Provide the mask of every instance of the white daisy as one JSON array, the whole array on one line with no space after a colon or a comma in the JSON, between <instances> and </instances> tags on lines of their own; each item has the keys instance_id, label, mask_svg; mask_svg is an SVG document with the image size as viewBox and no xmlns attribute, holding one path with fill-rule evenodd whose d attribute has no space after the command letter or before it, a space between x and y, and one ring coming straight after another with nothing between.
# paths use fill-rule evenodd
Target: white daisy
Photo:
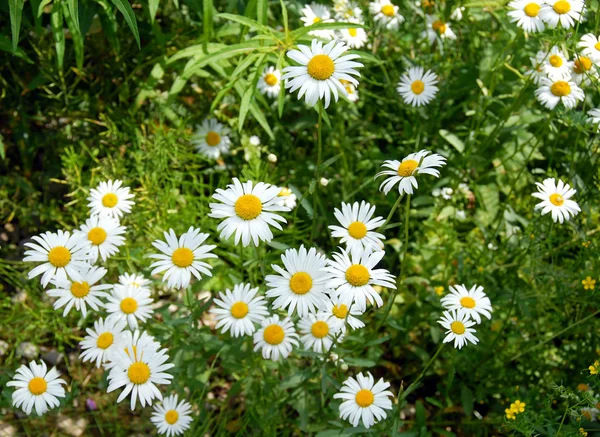
<instances>
[{"instance_id":1,"label":"white daisy","mask_svg":"<svg viewBox=\"0 0 600 437\"><path fill-rule=\"evenodd\" d=\"M401 162L396 160L386 160L381 167L391 169L379 172L375 177L384 176L390 176L382 182L379 189L387 195L392 188L398 183L399 194L413 194L413 187L418 188L417 180L415 176L419 174L428 174L438 178L440 177L440 172L434 167L440 167L446 164L446 159L442 156L422 149L421 151L410 154L404 158Z\"/></svg>"},{"instance_id":2,"label":"white daisy","mask_svg":"<svg viewBox=\"0 0 600 437\"><path fill-rule=\"evenodd\" d=\"M231 142L229 137L230 129L226 127L213 118L209 118L204 120L200 126L196 126L196 131L192 137L191 142L199 153L211 159L217 159L223 154L228 153Z\"/></svg>"},{"instance_id":3,"label":"white daisy","mask_svg":"<svg viewBox=\"0 0 600 437\"><path fill-rule=\"evenodd\" d=\"M208 206L212 209L209 217L221 219L226 218L217 227L221 238L226 239L235 233L235 245L241 241L244 247L253 242L256 247L260 241L269 242L274 238L269 226L282 230L280 222L286 223L285 219L274 212L287 212L291 209L280 204L278 196L280 189L267 183L259 182L254 185L252 181L248 181L242 184L237 178L233 178L233 184L228 185L227 189L218 189L212 197L223 203L212 203Z\"/></svg>"},{"instance_id":4,"label":"white daisy","mask_svg":"<svg viewBox=\"0 0 600 437\"><path fill-rule=\"evenodd\" d=\"M222 328L221 332L224 333L230 330L233 337L239 337L245 335L251 335L256 331L255 323L260 323L264 317L268 316L268 312L266 302L264 296L257 296L258 288L251 288L251 284L236 284L231 292L228 288L225 293L219 292L220 299L214 298L214 302L217 307L210 310L215 316L218 321L214 329Z\"/></svg>"},{"instance_id":5,"label":"white daisy","mask_svg":"<svg viewBox=\"0 0 600 437\"><path fill-rule=\"evenodd\" d=\"M340 39L344 42L351 48L356 49L362 48L368 41L368 37L366 32L364 28L358 27L347 27L349 28L339 30Z\"/></svg>"},{"instance_id":6,"label":"white daisy","mask_svg":"<svg viewBox=\"0 0 600 437\"><path fill-rule=\"evenodd\" d=\"M265 296L275 299L273 303L273 309L286 309L291 317L295 309L300 317L316 312L326 297L325 292L325 285L328 275L324 269L328 263L325 256L318 253L315 248L306 249L303 245L298 249L287 249L281 256L285 269L274 264L270 265L278 275L267 275L265 279L268 289Z\"/></svg>"},{"instance_id":7,"label":"white daisy","mask_svg":"<svg viewBox=\"0 0 600 437\"><path fill-rule=\"evenodd\" d=\"M543 31L545 27L544 23L539 16L539 12L545 0L513 0L507 5L511 10L506 14L511 18L511 22L517 22L517 26L521 27L525 32L534 33Z\"/></svg>"},{"instance_id":8,"label":"white daisy","mask_svg":"<svg viewBox=\"0 0 600 437\"><path fill-rule=\"evenodd\" d=\"M128 347L133 350L135 358L138 344L148 344L152 346L154 350L159 350L162 346L155 339L155 338L144 331L136 329L134 331L126 330L122 331L118 349L123 350L129 355ZM109 371L117 364L112 360L105 362L103 366L105 370ZM109 317L107 321L111 320Z\"/></svg>"},{"instance_id":9,"label":"white daisy","mask_svg":"<svg viewBox=\"0 0 600 437\"><path fill-rule=\"evenodd\" d=\"M125 337L123 331L128 323L124 320L118 320L109 318L105 320L101 318L94 322L94 329L86 328L87 335L79 344L83 351L79 356L84 362L88 361L95 362L97 369L102 364L111 361L111 357L115 350L125 347Z\"/></svg>"},{"instance_id":10,"label":"white daisy","mask_svg":"<svg viewBox=\"0 0 600 437\"><path fill-rule=\"evenodd\" d=\"M366 325L356 316L362 316L363 312L358 309L358 306L354 305L350 308L344 303L340 297L324 300L319 312L330 317L329 323L337 329L340 329L344 334L346 330L346 321L353 330L362 328Z\"/></svg>"},{"instance_id":11,"label":"white daisy","mask_svg":"<svg viewBox=\"0 0 600 437\"><path fill-rule=\"evenodd\" d=\"M297 196L293 193L291 189L285 187L280 189L278 196L280 199L279 204L291 209L295 208L297 204Z\"/></svg>"},{"instance_id":12,"label":"white daisy","mask_svg":"<svg viewBox=\"0 0 600 437\"><path fill-rule=\"evenodd\" d=\"M130 191L130 187L122 187L122 180L116 180L114 181L110 180L107 182L101 182L98 187L90 190L90 196L86 199L90 202L87 206L91 208L90 215L97 215L108 216L119 219L125 213L129 213L135 202L131 201L134 196Z\"/></svg>"},{"instance_id":13,"label":"white daisy","mask_svg":"<svg viewBox=\"0 0 600 437\"><path fill-rule=\"evenodd\" d=\"M86 271L89 267L88 261L91 256L88 254L86 242L78 235L72 235L59 229L56 233L46 232L38 236L33 236L32 239L36 243L30 242L23 244L32 250L25 251L24 262L39 262L43 263L32 269L28 274L28 278L30 279L42 274L41 283L44 288L53 278L60 279L67 279L67 277L73 277L79 271Z\"/></svg>"},{"instance_id":14,"label":"white daisy","mask_svg":"<svg viewBox=\"0 0 600 437\"><path fill-rule=\"evenodd\" d=\"M90 262L95 264L99 256L104 261L119 251L119 247L125 243L125 239L122 235L126 230L126 226L121 226L118 220L109 216L101 216L97 215L91 217L81 226L80 230L75 230L74 234L80 236L86 243L91 257Z\"/></svg>"},{"instance_id":15,"label":"white daisy","mask_svg":"<svg viewBox=\"0 0 600 437\"><path fill-rule=\"evenodd\" d=\"M538 192L531 195L543 201L535 205L535 209L542 209L542 216L551 211L553 221L562 223L577 215L581 211L579 205L570 198L576 193L576 190L571 188L570 185L565 183L561 180L556 181L554 178L547 178L542 183L536 182Z\"/></svg>"},{"instance_id":16,"label":"white daisy","mask_svg":"<svg viewBox=\"0 0 600 437\"><path fill-rule=\"evenodd\" d=\"M422 37L427 37L431 45L438 39L445 39L456 40L456 35L452 30L449 23L443 21L431 15L427 15L426 18L427 28L426 26L426 31L422 33Z\"/></svg>"},{"instance_id":17,"label":"white daisy","mask_svg":"<svg viewBox=\"0 0 600 437\"><path fill-rule=\"evenodd\" d=\"M212 276L210 270L213 266L201 260L211 258L217 258L216 254L210 253L217 245L203 245L204 241L208 238L209 234L200 232L200 228L195 228L191 225L187 232L183 233L178 239L173 229L169 229L169 233L164 232L165 241L156 240L151 244L162 253L148 255L148 257L159 260L151 263L150 268L155 268L151 273L151 276L164 271L163 282L167 282L169 288L185 288L189 285L192 275L200 281L202 278L201 273L208 276Z\"/></svg>"},{"instance_id":18,"label":"white daisy","mask_svg":"<svg viewBox=\"0 0 600 437\"><path fill-rule=\"evenodd\" d=\"M85 271L77 272L68 279L61 278L50 281L57 288L45 291L49 296L59 298L54 304L54 309L56 310L64 306L63 317L67 315L74 305L76 310L81 312L84 319L87 315L87 308L86 304L96 311L104 307L104 302L99 298L106 298L110 295L103 290L110 290L114 285L106 284L102 284L94 285L106 275L107 269L100 267L91 267Z\"/></svg>"},{"instance_id":19,"label":"white daisy","mask_svg":"<svg viewBox=\"0 0 600 437\"><path fill-rule=\"evenodd\" d=\"M298 45L298 50L289 50L286 55L301 66L290 66L283 69L286 86L291 93L299 89L298 99L304 96L307 104L314 106L319 99L324 99L326 109L329 105L332 93L337 103L339 93L346 94L346 90L340 82L341 78L357 86L359 82L352 76L361 76L356 69L364 65L352 60L361 58L356 54L349 54L341 56L349 48L342 42L332 41L324 46L322 42L314 39L310 47L303 45Z\"/></svg>"},{"instance_id":20,"label":"white daisy","mask_svg":"<svg viewBox=\"0 0 600 437\"><path fill-rule=\"evenodd\" d=\"M598 70L597 68L589 57L581 55L576 55L574 59L570 64L571 80L579 85L590 85L592 82L592 78L597 80L599 76Z\"/></svg>"},{"instance_id":21,"label":"white daisy","mask_svg":"<svg viewBox=\"0 0 600 437\"><path fill-rule=\"evenodd\" d=\"M352 83L342 80L341 81L342 84L346 90L347 95L345 96L352 102L357 102L359 98L359 94L356 88Z\"/></svg>"},{"instance_id":22,"label":"white daisy","mask_svg":"<svg viewBox=\"0 0 600 437\"><path fill-rule=\"evenodd\" d=\"M396 5L392 4L390 0L377 0L369 4L369 10L373 17L375 23L386 28L386 29L394 31L399 28L400 24L404 22L404 17L398 13L399 9Z\"/></svg>"},{"instance_id":23,"label":"white daisy","mask_svg":"<svg viewBox=\"0 0 600 437\"><path fill-rule=\"evenodd\" d=\"M34 407L37 414L41 416L51 409L59 406L60 402L58 398L65 398L65 391L61 384L66 384L66 381L60 378L60 374L54 366L49 372L45 363L41 360L39 365L34 361L29 362L29 368L25 365L21 365L17 370L13 380L10 381L5 385L18 388L12 394L12 405L17 408L21 407L28 416Z\"/></svg>"},{"instance_id":24,"label":"white daisy","mask_svg":"<svg viewBox=\"0 0 600 437\"><path fill-rule=\"evenodd\" d=\"M437 82L438 84L437 75L430 70L424 71L423 67L412 67L402 75L398 84L397 91L402 97L405 103L417 106L427 105L434 98L438 91Z\"/></svg>"},{"instance_id":25,"label":"white daisy","mask_svg":"<svg viewBox=\"0 0 600 437\"><path fill-rule=\"evenodd\" d=\"M331 348L339 330L340 330L339 324L330 324L330 316L323 313L319 314L309 314L301 318L298 323L299 330L302 335L300 339L306 349L311 349L317 353L321 353L328 352Z\"/></svg>"},{"instance_id":26,"label":"white daisy","mask_svg":"<svg viewBox=\"0 0 600 437\"><path fill-rule=\"evenodd\" d=\"M337 238L341 238L340 243L345 243L348 250L352 250L356 248L362 249L370 247L376 250L383 249L383 240L385 240L385 236L375 231L386 221L381 217L372 218L375 212L375 207L364 201L360 203L348 204L342 202L341 211L335 207L334 214L341 226L330 225L329 228L332 232L332 237Z\"/></svg>"},{"instance_id":27,"label":"white daisy","mask_svg":"<svg viewBox=\"0 0 600 437\"><path fill-rule=\"evenodd\" d=\"M540 85L543 78L547 77L544 70L544 64L546 61L546 57L547 53L544 51L538 51L535 57L530 57L532 68L524 73L526 77L530 77L532 81L535 85Z\"/></svg>"},{"instance_id":28,"label":"white daisy","mask_svg":"<svg viewBox=\"0 0 600 437\"><path fill-rule=\"evenodd\" d=\"M483 291L483 287L475 285L469 290L463 285L449 286L450 293L445 296L441 299L441 303L446 309L455 310L461 309L476 321L477 325L481 323L481 314L491 320L491 314L492 308L490 300Z\"/></svg>"},{"instance_id":29,"label":"white daisy","mask_svg":"<svg viewBox=\"0 0 600 437\"><path fill-rule=\"evenodd\" d=\"M325 5L314 3L309 4L311 5L305 5L301 11L302 15L300 19L304 24L304 26L310 26L322 22L326 23L329 22L333 22L329 9ZM332 40L335 34L333 30L327 29L323 29L319 30L310 31L309 34L310 35L328 40Z\"/></svg>"},{"instance_id":30,"label":"white daisy","mask_svg":"<svg viewBox=\"0 0 600 437\"><path fill-rule=\"evenodd\" d=\"M150 293L146 290L132 286L128 286L114 285L105 305L106 310L109 314L109 317L117 320L126 320L131 329L136 329L138 326L138 319L142 324L152 315L153 311L150 307L154 300L150 297Z\"/></svg>"},{"instance_id":31,"label":"white daisy","mask_svg":"<svg viewBox=\"0 0 600 437\"><path fill-rule=\"evenodd\" d=\"M257 87L261 93L261 94L265 94L272 98L279 96L281 85L281 71L272 66L265 68L262 74L257 83ZM260 140L256 145L260 145ZM252 137L251 142L252 144Z\"/></svg>"},{"instance_id":32,"label":"white daisy","mask_svg":"<svg viewBox=\"0 0 600 437\"><path fill-rule=\"evenodd\" d=\"M161 405L154 405L154 411L150 419L152 423L156 426L159 434L165 434L169 437L182 434L189 429L193 420L191 416L192 406L184 400L178 401L178 395L173 395L164 398Z\"/></svg>"},{"instance_id":33,"label":"white daisy","mask_svg":"<svg viewBox=\"0 0 600 437\"><path fill-rule=\"evenodd\" d=\"M475 325L474 321L470 320L470 316L462 309L454 310L444 311L441 318L438 322L440 324L447 330L443 343L454 341L454 347L460 349L465 345L469 343L477 344L479 340L473 335L476 331L471 327Z\"/></svg>"},{"instance_id":34,"label":"white daisy","mask_svg":"<svg viewBox=\"0 0 600 437\"><path fill-rule=\"evenodd\" d=\"M542 3L539 13L539 17L544 21L549 28L553 29L557 27L559 23L563 28L567 29L575 26L575 22L580 21L585 5L584 0L546 0L546 2Z\"/></svg>"},{"instance_id":35,"label":"white daisy","mask_svg":"<svg viewBox=\"0 0 600 437\"><path fill-rule=\"evenodd\" d=\"M365 250L356 249L350 252L340 248L340 253L333 253L329 265L324 269L330 273L326 286L332 290L330 294L348 307L355 305L361 312L365 312L367 299L371 304L375 304L380 308L383 304L383 300L373 286L376 285L396 289L395 277L386 270L374 268L385 255L383 250L373 252L369 249Z\"/></svg>"},{"instance_id":36,"label":"white daisy","mask_svg":"<svg viewBox=\"0 0 600 437\"><path fill-rule=\"evenodd\" d=\"M260 138L258 136L254 135L250 137L249 140L250 145L257 147L258 146L261 144Z\"/></svg>"},{"instance_id":37,"label":"white daisy","mask_svg":"<svg viewBox=\"0 0 600 437\"><path fill-rule=\"evenodd\" d=\"M467 8L463 6L461 7L456 7L452 12L450 15L450 19L457 21L461 21L463 18L463 14L466 9Z\"/></svg>"},{"instance_id":38,"label":"white daisy","mask_svg":"<svg viewBox=\"0 0 600 437\"><path fill-rule=\"evenodd\" d=\"M142 275L133 273L134 274L124 273L118 277L119 283L125 286L129 285L146 290L148 292L150 292L150 287L151 281L147 279Z\"/></svg>"},{"instance_id":39,"label":"white daisy","mask_svg":"<svg viewBox=\"0 0 600 437\"><path fill-rule=\"evenodd\" d=\"M596 126L599 131L600 129L600 108L593 108L587 112L588 118L586 119L586 123L591 124Z\"/></svg>"},{"instance_id":40,"label":"white daisy","mask_svg":"<svg viewBox=\"0 0 600 437\"><path fill-rule=\"evenodd\" d=\"M535 96L542 105L551 110L555 108L561 101L566 108L573 108L577 105L578 101L583 101L585 96L583 91L576 83L571 80L553 80L549 78L542 78L540 87L535 90Z\"/></svg>"},{"instance_id":41,"label":"white daisy","mask_svg":"<svg viewBox=\"0 0 600 437\"><path fill-rule=\"evenodd\" d=\"M288 316L280 322L278 314L264 319L261 323L261 327L254 335L254 351L262 350L262 355L264 359L270 359L276 362L280 357L285 358L291 353L293 346L298 346L298 335L295 330L293 323Z\"/></svg>"},{"instance_id":42,"label":"white daisy","mask_svg":"<svg viewBox=\"0 0 600 437\"><path fill-rule=\"evenodd\" d=\"M568 80L570 76L570 66L566 56L557 46L553 46L547 54L543 63L543 67L544 71L549 78L555 80Z\"/></svg>"},{"instance_id":43,"label":"white daisy","mask_svg":"<svg viewBox=\"0 0 600 437\"><path fill-rule=\"evenodd\" d=\"M353 1L345 0L334 0L334 4L333 8L335 13L335 18L341 21L348 21L357 22L362 20L363 11L357 3Z\"/></svg>"},{"instance_id":44,"label":"white daisy","mask_svg":"<svg viewBox=\"0 0 600 437\"><path fill-rule=\"evenodd\" d=\"M334 399L342 399L343 401L339 408L340 416L343 420L347 419L351 423L353 427L357 427L362 418L363 427L369 428L374 424L388 417L384 410L392 410L392 403L389 398L395 395L386 389L390 387L389 383L384 381L382 377L377 384L369 371L365 377L362 373L358 374L356 379L350 377L344 381L343 385L339 393L334 394Z\"/></svg>"},{"instance_id":45,"label":"white daisy","mask_svg":"<svg viewBox=\"0 0 600 437\"><path fill-rule=\"evenodd\" d=\"M582 50L582 54L589 57L596 64L600 63L600 36L596 37L593 33L587 33L581 37L580 41L578 45Z\"/></svg>"}]
</instances>

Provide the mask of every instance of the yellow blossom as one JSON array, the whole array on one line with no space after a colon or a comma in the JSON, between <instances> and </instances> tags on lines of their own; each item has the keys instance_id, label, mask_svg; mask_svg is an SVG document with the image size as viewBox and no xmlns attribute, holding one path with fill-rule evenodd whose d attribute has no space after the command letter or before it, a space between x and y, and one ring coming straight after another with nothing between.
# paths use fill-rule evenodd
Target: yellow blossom
<instances>
[{"instance_id":1,"label":"yellow blossom","mask_svg":"<svg viewBox=\"0 0 600 437\"><path fill-rule=\"evenodd\" d=\"M444 287L442 286L438 286L434 287L434 292L439 296L441 296L444 292Z\"/></svg>"},{"instance_id":2,"label":"yellow blossom","mask_svg":"<svg viewBox=\"0 0 600 437\"><path fill-rule=\"evenodd\" d=\"M526 404L520 401L521 400L516 400L515 402L511 404L510 408L515 414L524 412Z\"/></svg>"},{"instance_id":3,"label":"yellow blossom","mask_svg":"<svg viewBox=\"0 0 600 437\"><path fill-rule=\"evenodd\" d=\"M589 386L588 385L584 383L581 383L577 385L577 390L582 391L587 391L589 390Z\"/></svg>"},{"instance_id":4,"label":"yellow blossom","mask_svg":"<svg viewBox=\"0 0 600 437\"><path fill-rule=\"evenodd\" d=\"M582 436L587 437L588 433L583 429L585 428L579 428L579 432Z\"/></svg>"},{"instance_id":5,"label":"yellow blossom","mask_svg":"<svg viewBox=\"0 0 600 437\"><path fill-rule=\"evenodd\" d=\"M588 248L590 245L590 241L584 241L583 243L582 241L582 245L584 248Z\"/></svg>"},{"instance_id":6,"label":"yellow blossom","mask_svg":"<svg viewBox=\"0 0 600 437\"><path fill-rule=\"evenodd\" d=\"M511 408L506 408L508 409L505 409L506 418L512 420L516 420L515 413Z\"/></svg>"},{"instance_id":7,"label":"yellow blossom","mask_svg":"<svg viewBox=\"0 0 600 437\"><path fill-rule=\"evenodd\" d=\"M591 278L592 277L588 276L583 280L581 281L583 285L585 290L593 290L595 287L596 280Z\"/></svg>"},{"instance_id":8,"label":"yellow blossom","mask_svg":"<svg viewBox=\"0 0 600 437\"><path fill-rule=\"evenodd\" d=\"M594 375L598 374L598 371L600 367L600 361L595 361L594 364L589 366L589 370L591 375Z\"/></svg>"}]
</instances>

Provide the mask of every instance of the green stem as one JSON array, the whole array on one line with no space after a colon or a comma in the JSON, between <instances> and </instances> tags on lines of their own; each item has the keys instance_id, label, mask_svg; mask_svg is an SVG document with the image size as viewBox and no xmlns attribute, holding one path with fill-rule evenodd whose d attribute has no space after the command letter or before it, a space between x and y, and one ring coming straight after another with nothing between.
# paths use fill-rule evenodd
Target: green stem
<instances>
[{"instance_id":1,"label":"green stem","mask_svg":"<svg viewBox=\"0 0 600 437\"><path fill-rule=\"evenodd\" d=\"M402 198L402 196L399 196L392 208L385 221L377 230L377 231L381 231L385 230L385 228L390 221Z\"/></svg>"},{"instance_id":2,"label":"green stem","mask_svg":"<svg viewBox=\"0 0 600 437\"><path fill-rule=\"evenodd\" d=\"M320 176L320 169L322 157L322 123L323 107L321 101L318 104L318 114L317 137L318 135L317 144L317 159L315 169L315 183L313 195L313 218L311 236L311 243L313 242L316 234L317 222L317 209L318 191Z\"/></svg>"},{"instance_id":3,"label":"green stem","mask_svg":"<svg viewBox=\"0 0 600 437\"><path fill-rule=\"evenodd\" d=\"M558 437L560 434L560 432L564 423L568 411L569 405L568 401L567 400L567 405L564 412L559 428L558 428L556 436Z\"/></svg>"},{"instance_id":4,"label":"green stem","mask_svg":"<svg viewBox=\"0 0 600 437\"><path fill-rule=\"evenodd\" d=\"M399 401L406 398L416 387L416 386L420 381L423 377L428 369L435 360L445 346L445 343L442 343L436 352L425 366L421 372L418 376L402 393L399 397Z\"/></svg>"}]
</instances>

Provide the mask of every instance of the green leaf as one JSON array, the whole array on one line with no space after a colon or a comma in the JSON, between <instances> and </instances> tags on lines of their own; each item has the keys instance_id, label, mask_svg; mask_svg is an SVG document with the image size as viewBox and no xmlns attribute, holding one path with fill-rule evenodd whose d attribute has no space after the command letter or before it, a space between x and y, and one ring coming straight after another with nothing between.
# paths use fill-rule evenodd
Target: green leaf
<instances>
[{"instance_id":1,"label":"green leaf","mask_svg":"<svg viewBox=\"0 0 600 437\"><path fill-rule=\"evenodd\" d=\"M204 39L203 46L206 52L208 42L210 41L213 30L213 12L214 6L212 0L203 0L203 29Z\"/></svg>"},{"instance_id":2,"label":"green leaf","mask_svg":"<svg viewBox=\"0 0 600 437\"><path fill-rule=\"evenodd\" d=\"M125 0L110 0L115 4L117 8L123 15L127 23L133 34L139 48L141 49L141 45L137 23L135 16L130 4Z\"/></svg>"},{"instance_id":3,"label":"green leaf","mask_svg":"<svg viewBox=\"0 0 600 437\"><path fill-rule=\"evenodd\" d=\"M223 18L227 20L239 23L252 29L259 30L264 33L272 33L272 29L250 18L244 16L226 13L216 14L215 18Z\"/></svg>"},{"instance_id":4,"label":"green leaf","mask_svg":"<svg viewBox=\"0 0 600 437\"><path fill-rule=\"evenodd\" d=\"M14 54L17 49L19 38L23 6L24 6L24 0L9 0L9 10L11 26L12 40L12 50Z\"/></svg>"},{"instance_id":5,"label":"green leaf","mask_svg":"<svg viewBox=\"0 0 600 437\"><path fill-rule=\"evenodd\" d=\"M159 4L160 0L149 0L148 3L149 13L152 25L153 24L155 23L155 19Z\"/></svg>"},{"instance_id":6,"label":"green leaf","mask_svg":"<svg viewBox=\"0 0 600 437\"><path fill-rule=\"evenodd\" d=\"M81 33L79 18L79 13L78 0L67 0L66 4L68 9L68 14L70 15L74 28L78 31L76 32Z\"/></svg>"},{"instance_id":7,"label":"green leaf","mask_svg":"<svg viewBox=\"0 0 600 437\"><path fill-rule=\"evenodd\" d=\"M349 23L343 22L335 22L327 23L323 22L319 22L310 26L302 27L291 32L291 37L296 40L314 30L333 30L346 29L350 27L355 28L362 28L367 29L370 27L363 24L353 23L349 27Z\"/></svg>"},{"instance_id":8,"label":"green leaf","mask_svg":"<svg viewBox=\"0 0 600 437\"><path fill-rule=\"evenodd\" d=\"M84 45L84 41L79 29L75 24L74 20L71 14L71 10L66 3L62 3L63 9L63 15L69 29L74 46L75 53L76 59L76 64L78 69L82 69L83 67Z\"/></svg>"},{"instance_id":9,"label":"green leaf","mask_svg":"<svg viewBox=\"0 0 600 437\"><path fill-rule=\"evenodd\" d=\"M260 24L266 24L268 15L268 0L258 0L257 3L257 19Z\"/></svg>"},{"instance_id":10,"label":"green leaf","mask_svg":"<svg viewBox=\"0 0 600 437\"><path fill-rule=\"evenodd\" d=\"M171 63L180 59L200 55L204 55L195 60L195 65L200 67L239 55L245 53L251 52L257 49L260 45L258 41L250 41L248 42L227 46L215 52L207 54L201 44L189 47L178 52L168 59L167 63Z\"/></svg>"},{"instance_id":11,"label":"green leaf","mask_svg":"<svg viewBox=\"0 0 600 437\"><path fill-rule=\"evenodd\" d=\"M471 416L473 410L474 404L473 394L469 388L463 385L462 389L461 390L461 398L462 406L464 410L466 417Z\"/></svg>"},{"instance_id":12,"label":"green leaf","mask_svg":"<svg viewBox=\"0 0 600 437\"><path fill-rule=\"evenodd\" d=\"M251 102L253 97L256 90L256 86L259 78L262 71L262 66L264 62L267 55L264 53L257 63L256 68L249 85L245 91L240 105L240 109L238 125L238 130L241 132Z\"/></svg>"},{"instance_id":13,"label":"green leaf","mask_svg":"<svg viewBox=\"0 0 600 437\"><path fill-rule=\"evenodd\" d=\"M283 0L280 0L280 4L282 11L282 15L284 24L285 36L286 40L288 39L289 35L289 29L288 16L287 9Z\"/></svg>"},{"instance_id":14,"label":"green leaf","mask_svg":"<svg viewBox=\"0 0 600 437\"><path fill-rule=\"evenodd\" d=\"M372 360L360 358L349 357L345 357L344 359L348 365L352 366L363 367L374 367L376 364L376 362Z\"/></svg>"},{"instance_id":15,"label":"green leaf","mask_svg":"<svg viewBox=\"0 0 600 437\"><path fill-rule=\"evenodd\" d=\"M440 129L439 132L440 136L443 138L454 147L457 151L461 153L464 151L465 147L464 142L461 140L455 135L444 129Z\"/></svg>"},{"instance_id":16,"label":"green leaf","mask_svg":"<svg viewBox=\"0 0 600 437\"><path fill-rule=\"evenodd\" d=\"M62 9L59 3L54 3L52 8L51 15L51 27L57 55L56 60L58 69L62 72L64 63L65 43L65 37L63 29L63 18Z\"/></svg>"},{"instance_id":17,"label":"green leaf","mask_svg":"<svg viewBox=\"0 0 600 437\"><path fill-rule=\"evenodd\" d=\"M35 63L27 55L25 51L21 48L17 48L16 52L13 52L12 45L12 41L6 37L0 34L0 50L6 52L11 53L16 56L30 63Z\"/></svg>"},{"instance_id":18,"label":"green leaf","mask_svg":"<svg viewBox=\"0 0 600 437\"><path fill-rule=\"evenodd\" d=\"M37 15L39 18L43 14L45 7L53 1L51 0L42 0L38 6Z\"/></svg>"},{"instance_id":19,"label":"green leaf","mask_svg":"<svg viewBox=\"0 0 600 437\"><path fill-rule=\"evenodd\" d=\"M4 161L5 157L5 148L2 135L0 135L0 156Z\"/></svg>"}]
</instances>

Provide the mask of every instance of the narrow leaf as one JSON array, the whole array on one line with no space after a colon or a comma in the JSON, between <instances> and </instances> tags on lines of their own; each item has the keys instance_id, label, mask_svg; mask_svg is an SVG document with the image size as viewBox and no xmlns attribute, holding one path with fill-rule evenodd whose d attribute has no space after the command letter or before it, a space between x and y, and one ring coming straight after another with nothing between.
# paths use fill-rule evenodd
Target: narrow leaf
<instances>
[{"instance_id":1,"label":"narrow leaf","mask_svg":"<svg viewBox=\"0 0 600 437\"><path fill-rule=\"evenodd\" d=\"M52 2L52 0L42 0L39 5L37 11L37 17L41 17L41 16L43 13L46 6Z\"/></svg>"},{"instance_id":2,"label":"narrow leaf","mask_svg":"<svg viewBox=\"0 0 600 437\"><path fill-rule=\"evenodd\" d=\"M272 29L250 18L244 16L226 13L223 13L216 15L216 18L223 18L235 22L239 23L252 29L260 30L264 33L272 33Z\"/></svg>"},{"instance_id":3,"label":"narrow leaf","mask_svg":"<svg viewBox=\"0 0 600 437\"><path fill-rule=\"evenodd\" d=\"M83 67L84 43L83 38L78 27L76 27L73 17L71 15L71 10L66 3L62 3L63 9L63 15L69 29L74 46L75 53L76 59L76 64L78 69L82 69Z\"/></svg>"},{"instance_id":4,"label":"narrow leaf","mask_svg":"<svg viewBox=\"0 0 600 437\"><path fill-rule=\"evenodd\" d=\"M262 24L266 24L267 20L268 12L268 0L257 0L257 21Z\"/></svg>"},{"instance_id":5,"label":"narrow leaf","mask_svg":"<svg viewBox=\"0 0 600 437\"><path fill-rule=\"evenodd\" d=\"M79 13L78 0L67 0L67 2L68 12L70 16L75 29L81 34L79 18Z\"/></svg>"},{"instance_id":6,"label":"narrow leaf","mask_svg":"<svg viewBox=\"0 0 600 437\"><path fill-rule=\"evenodd\" d=\"M133 34L139 48L141 49L141 45L137 23L134 12L129 3L125 0L110 0L115 4L117 8L123 15L127 23Z\"/></svg>"},{"instance_id":7,"label":"narrow leaf","mask_svg":"<svg viewBox=\"0 0 600 437\"><path fill-rule=\"evenodd\" d=\"M214 6L212 0L203 0L203 23L204 41L203 45L206 52L208 42L210 41L213 31L213 12Z\"/></svg>"},{"instance_id":8,"label":"narrow leaf","mask_svg":"<svg viewBox=\"0 0 600 437\"><path fill-rule=\"evenodd\" d=\"M154 25L156 14L158 9L159 3L160 0L149 0L148 2L149 12L152 25L153 23Z\"/></svg>"},{"instance_id":9,"label":"narrow leaf","mask_svg":"<svg viewBox=\"0 0 600 437\"><path fill-rule=\"evenodd\" d=\"M9 10L11 26L12 40L12 50L14 54L17 49L19 38L23 6L24 6L24 0L9 0Z\"/></svg>"},{"instance_id":10,"label":"narrow leaf","mask_svg":"<svg viewBox=\"0 0 600 437\"><path fill-rule=\"evenodd\" d=\"M257 64L255 72L253 74L249 85L245 91L241 101L238 128L241 132L249 107L250 103L254 95L256 88L257 82L262 70L262 66L266 58L266 54L263 54Z\"/></svg>"},{"instance_id":11,"label":"narrow leaf","mask_svg":"<svg viewBox=\"0 0 600 437\"><path fill-rule=\"evenodd\" d=\"M64 63L65 43L65 38L63 28L63 18L62 9L59 3L54 3L51 14L51 26L57 57L56 56L57 65L58 69L62 72Z\"/></svg>"}]
</instances>

